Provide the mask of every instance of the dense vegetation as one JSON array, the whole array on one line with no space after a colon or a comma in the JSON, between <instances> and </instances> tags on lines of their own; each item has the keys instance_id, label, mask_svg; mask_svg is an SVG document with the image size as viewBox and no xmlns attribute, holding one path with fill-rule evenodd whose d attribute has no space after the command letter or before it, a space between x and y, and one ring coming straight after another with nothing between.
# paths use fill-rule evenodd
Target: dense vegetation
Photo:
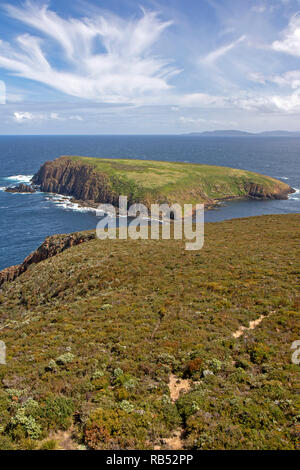
<instances>
[{"instance_id":1,"label":"dense vegetation","mask_svg":"<svg viewBox=\"0 0 300 470\"><path fill-rule=\"evenodd\" d=\"M139 449L168 448L172 437L181 432L180 446L189 449L295 449L299 443L299 395L297 391L300 367L291 362L291 343L299 338L299 273L300 216L296 214L250 218L206 225L205 246L200 252L185 252L183 241L95 240L70 248L54 257L33 265L14 282L4 284L0 292L0 338L7 344L7 365L0 365L0 449L53 449L60 445L58 430L69 432L74 447L100 449ZM168 386L171 374L189 381L190 387L174 401ZM242 336L234 337L234 332L263 316L262 322L252 330L244 330Z\"/></svg>"}]
</instances>

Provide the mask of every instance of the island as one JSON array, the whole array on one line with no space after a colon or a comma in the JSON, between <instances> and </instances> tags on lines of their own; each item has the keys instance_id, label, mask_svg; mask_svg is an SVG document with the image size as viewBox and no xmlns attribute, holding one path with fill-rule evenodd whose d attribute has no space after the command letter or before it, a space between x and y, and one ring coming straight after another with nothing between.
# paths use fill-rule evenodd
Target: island
<instances>
[{"instance_id":1,"label":"island","mask_svg":"<svg viewBox=\"0 0 300 470\"><path fill-rule=\"evenodd\" d=\"M300 137L300 132L294 132L282 130L272 131L265 131L257 133L250 132L239 130L214 130L216 131L193 132L186 134L182 134L187 136L210 137L219 137L223 138L230 137L230 138L251 137L257 138L262 137Z\"/></svg>"},{"instance_id":2,"label":"island","mask_svg":"<svg viewBox=\"0 0 300 470\"><path fill-rule=\"evenodd\" d=\"M190 204L203 203L208 209L223 200L242 198L271 199L287 199L288 195L294 191L291 187L280 181L267 176L243 170L209 165L174 162L169 162L127 159L109 159L74 156L63 156L52 161L45 162L34 176L32 182L44 192L56 193L73 197L79 203L95 206L100 203L105 203L117 206L120 194L128 197L128 204L143 203L148 209L152 203L169 203Z\"/></svg>"}]
</instances>

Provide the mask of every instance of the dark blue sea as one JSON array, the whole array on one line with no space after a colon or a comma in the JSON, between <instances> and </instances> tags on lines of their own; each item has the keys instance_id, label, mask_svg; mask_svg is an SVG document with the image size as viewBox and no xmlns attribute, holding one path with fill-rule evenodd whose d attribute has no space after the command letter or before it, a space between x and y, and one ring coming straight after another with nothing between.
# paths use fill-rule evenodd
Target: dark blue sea
<instances>
[{"instance_id":1,"label":"dark blue sea","mask_svg":"<svg viewBox=\"0 0 300 470\"><path fill-rule=\"evenodd\" d=\"M228 219L266 214L272 214L300 212L300 138L258 137L224 138L189 136L0 136L0 269L20 262L44 240L46 236L57 233L65 233L96 228L97 218L92 213L86 212L61 198L43 193L29 194L10 194L3 191L4 187L24 181L28 181L44 162L65 155L78 155L94 157L119 158L132 158L200 163L233 167L257 172L277 178L287 183L298 191L287 200L281 201L254 201L250 200L229 202L217 209L206 212L205 222L213 222Z\"/></svg>"}]
</instances>

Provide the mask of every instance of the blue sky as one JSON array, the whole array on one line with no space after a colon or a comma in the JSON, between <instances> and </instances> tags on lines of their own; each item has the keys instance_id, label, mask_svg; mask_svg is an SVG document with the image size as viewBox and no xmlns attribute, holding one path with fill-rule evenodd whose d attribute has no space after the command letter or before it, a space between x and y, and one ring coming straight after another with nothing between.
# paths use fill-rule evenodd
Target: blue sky
<instances>
[{"instance_id":1,"label":"blue sky","mask_svg":"<svg viewBox=\"0 0 300 470\"><path fill-rule=\"evenodd\" d=\"M50 0L46 3L41 0L0 1L0 134L79 134L133 134L178 133L237 128L252 131L283 129L300 131L300 0L294 0L83 0Z\"/></svg>"}]
</instances>

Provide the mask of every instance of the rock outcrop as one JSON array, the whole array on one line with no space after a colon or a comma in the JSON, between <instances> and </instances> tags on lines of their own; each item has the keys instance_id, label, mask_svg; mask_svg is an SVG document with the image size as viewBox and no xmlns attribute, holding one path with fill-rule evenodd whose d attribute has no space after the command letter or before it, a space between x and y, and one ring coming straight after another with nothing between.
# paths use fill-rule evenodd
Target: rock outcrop
<instances>
[{"instance_id":1,"label":"rock outcrop","mask_svg":"<svg viewBox=\"0 0 300 470\"><path fill-rule=\"evenodd\" d=\"M26 257L24 261L19 265L12 266L0 271L0 286L7 282L11 282L26 271L31 264L35 264L60 253L73 246L95 239L95 232L86 232L80 233L64 235L56 235L48 237L39 248Z\"/></svg>"},{"instance_id":2,"label":"rock outcrop","mask_svg":"<svg viewBox=\"0 0 300 470\"><path fill-rule=\"evenodd\" d=\"M36 191L36 190L33 186L21 183L21 184L18 185L13 187L8 187L4 190L7 192L12 193L35 193Z\"/></svg>"},{"instance_id":3,"label":"rock outcrop","mask_svg":"<svg viewBox=\"0 0 300 470\"><path fill-rule=\"evenodd\" d=\"M288 199L288 195L295 192L294 189L286 185L285 189L281 186L276 186L272 187L272 190L269 189L260 184L254 183L246 183L244 186L246 193L249 198L260 199Z\"/></svg>"},{"instance_id":4,"label":"rock outcrop","mask_svg":"<svg viewBox=\"0 0 300 470\"><path fill-rule=\"evenodd\" d=\"M82 201L96 203L106 203L116 205L118 201L119 194L112 190L108 176L104 173L96 171L92 166L79 162L73 161L67 157L62 157L53 161L49 161L45 162L37 173L33 177L33 183L39 186L41 191L71 196L77 200Z\"/></svg>"}]
</instances>

